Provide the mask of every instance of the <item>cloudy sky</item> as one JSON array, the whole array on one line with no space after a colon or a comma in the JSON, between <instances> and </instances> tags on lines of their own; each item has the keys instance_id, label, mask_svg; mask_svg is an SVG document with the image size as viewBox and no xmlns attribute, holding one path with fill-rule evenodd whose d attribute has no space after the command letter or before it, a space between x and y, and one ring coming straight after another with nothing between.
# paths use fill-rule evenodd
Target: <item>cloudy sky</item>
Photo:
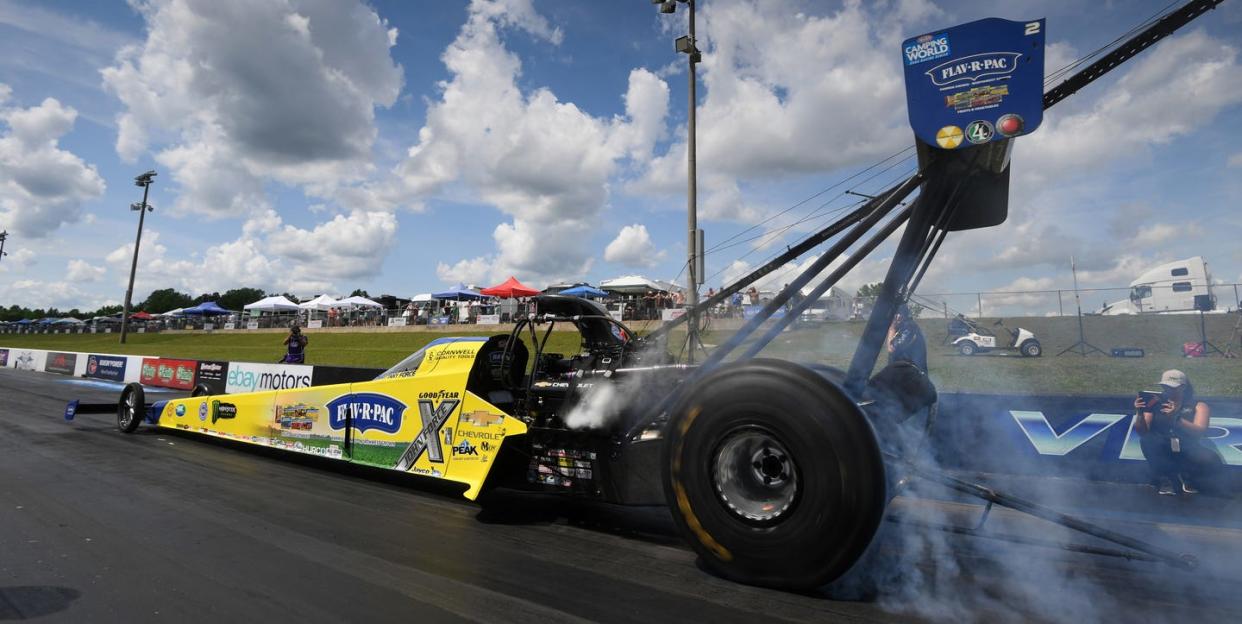
<instances>
[{"instance_id":1,"label":"cloudy sky","mask_svg":"<svg viewBox=\"0 0 1242 624\"><path fill-rule=\"evenodd\" d=\"M357 289L408 296L461 281L488 286L512 275L539 288L554 280L597 280L635 273L671 280L684 266L686 71L671 42L685 30L685 13L663 17L646 1L485 0L438 2L327 0L122 0L0 2L0 227L11 233L0 268L0 305L89 307L121 301L137 218L127 206L141 197L132 176L156 169L135 297L164 286L196 293L246 286L311 295ZM1089 53L1159 11L1167 2L942 2L847 2L700 0L699 133L700 223L707 233L709 286L740 274L858 200L842 190L875 191L912 170L899 43L907 36L982 17L1047 18L1049 71ZM1203 254L1218 281L1242 281L1242 144L1242 2L1233 0L1049 112L1038 132L1016 142L1010 218L1002 227L951 235L922 290L945 292L1067 287L1072 254L1085 286L1122 286L1155 261ZM879 277L888 245L851 278L855 284Z\"/></svg>"}]
</instances>

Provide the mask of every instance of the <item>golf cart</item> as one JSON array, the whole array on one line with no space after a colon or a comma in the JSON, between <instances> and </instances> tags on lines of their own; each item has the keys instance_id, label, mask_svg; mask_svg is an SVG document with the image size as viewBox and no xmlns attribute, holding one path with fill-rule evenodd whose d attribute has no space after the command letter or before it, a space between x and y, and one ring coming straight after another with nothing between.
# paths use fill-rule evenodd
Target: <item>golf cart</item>
<instances>
[{"instance_id":1,"label":"golf cart","mask_svg":"<svg viewBox=\"0 0 1242 624\"><path fill-rule=\"evenodd\" d=\"M1003 337L993 331L968 320L964 321L970 328L970 332L955 339L952 344L961 355L969 356L978 353L1000 350L1015 351L1025 357L1039 357L1042 353L1042 347L1031 331L1021 328L1011 329L1003 325L1003 321L998 319L993 325L999 327L1004 330L1005 334L1003 341L998 343L998 339Z\"/></svg>"}]
</instances>

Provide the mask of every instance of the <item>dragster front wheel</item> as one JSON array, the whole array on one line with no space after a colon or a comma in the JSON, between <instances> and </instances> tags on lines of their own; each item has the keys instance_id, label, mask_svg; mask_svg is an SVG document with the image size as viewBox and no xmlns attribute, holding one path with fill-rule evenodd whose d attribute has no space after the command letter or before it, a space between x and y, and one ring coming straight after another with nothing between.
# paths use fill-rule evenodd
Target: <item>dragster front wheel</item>
<instances>
[{"instance_id":1,"label":"dragster front wheel","mask_svg":"<svg viewBox=\"0 0 1242 624\"><path fill-rule=\"evenodd\" d=\"M696 383L671 414L663 464L666 496L676 523L709 572L738 582L797 591L821 587L840 577L858 561L876 533L887 502L884 466L876 439L863 413L841 388L810 369L784 361L759 359L725 366Z\"/></svg>"},{"instance_id":2,"label":"dragster front wheel","mask_svg":"<svg viewBox=\"0 0 1242 624\"><path fill-rule=\"evenodd\" d=\"M131 382L124 387L118 404L117 421L117 426L120 431L126 433L133 433L141 423L145 409L145 399L143 387L139 384Z\"/></svg>"}]
</instances>

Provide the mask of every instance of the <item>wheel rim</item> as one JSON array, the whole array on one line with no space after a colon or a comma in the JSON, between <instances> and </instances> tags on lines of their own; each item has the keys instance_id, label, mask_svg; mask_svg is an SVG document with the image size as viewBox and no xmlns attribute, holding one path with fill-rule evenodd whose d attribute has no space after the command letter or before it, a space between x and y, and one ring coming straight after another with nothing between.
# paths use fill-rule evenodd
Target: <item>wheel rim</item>
<instances>
[{"instance_id":1,"label":"wheel rim","mask_svg":"<svg viewBox=\"0 0 1242 624\"><path fill-rule=\"evenodd\" d=\"M714 489L721 504L736 517L751 524L770 525L782 521L796 503L800 493L797 464L783 443L768 430L757 427L745 427L727 435L712 457Z\"/></svg>"},{"instance_id":2,"label":"wheel rim","mask_svg":"<svg viewBox=\"0 0 1242 624\"><path fill-rule=\"evenodd\" d=\"M120 423L121 427L127 427L131 424L135 414L135 393L131 391L126 393L124 402L125 408L121 416Z\"/></svg>"}]
</instances>

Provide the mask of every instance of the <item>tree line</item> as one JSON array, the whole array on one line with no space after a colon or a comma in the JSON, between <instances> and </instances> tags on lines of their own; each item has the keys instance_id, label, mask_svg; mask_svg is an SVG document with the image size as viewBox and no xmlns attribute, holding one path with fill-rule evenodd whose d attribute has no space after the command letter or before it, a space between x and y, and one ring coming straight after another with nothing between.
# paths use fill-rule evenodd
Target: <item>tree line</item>
<instances>
[{"instance_id":1,"label":"tree line","mask_svg":"<svg viewBox=\"0 0 1242 624\"><path fill-rule=\"evenodd\" d=\"M268 293L258 288L239 288L229 290L223 293L215 292L201 294L195 297L172 288L166 288L153 291L144 301L134 304L131 313L141 311L153 314L161 314L175 309L190 307L213 300L221 307L228 310L242 310L243 306L268 296L282 295L295 302L299 302L298 298L288 293ZM12 305L7 308L0 307L0 321L10 322L25 319L32 319L73 317L85 320L98 316L119 315L123 309L121 305L108 305L92 310L82 310L78 308L63 310L53 307L45 309L39 308L32 309L17 305ZM355 289L350 296L370 297L365 290Z\"/></svg>"}]
</instances>

